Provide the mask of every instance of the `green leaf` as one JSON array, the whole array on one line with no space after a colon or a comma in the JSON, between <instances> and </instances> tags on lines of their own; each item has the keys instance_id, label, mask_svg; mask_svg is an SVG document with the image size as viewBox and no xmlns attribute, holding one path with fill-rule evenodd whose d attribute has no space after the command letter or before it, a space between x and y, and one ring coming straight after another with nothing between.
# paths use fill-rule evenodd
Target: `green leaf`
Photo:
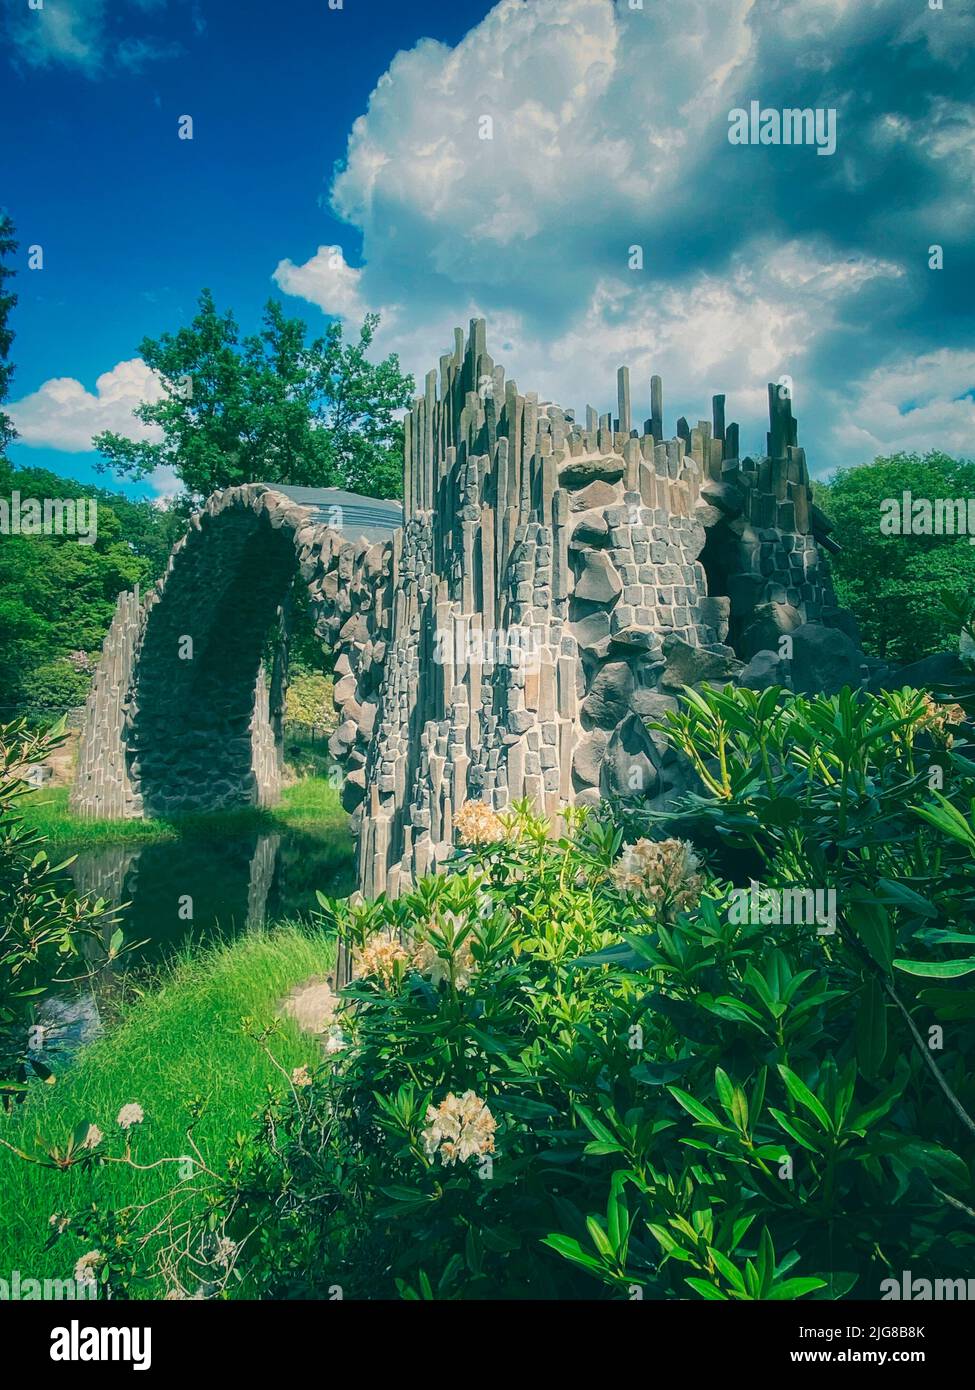
<instances>
[{"instance_id":1,"label":"green leaf","mask_svg":"<svg viewBox=\"0 0 975 1390\"><path fill-rule=\"evenodd\" d=\"M704 1298L711 1301L728 1301L728 1295L721 1291L717 1287L698 1277L687 1277L684 1281Z\"/></svg>"},{"instance_id":2,"label":"green leaf","mask_svg":"<svg viewBox=\"0 0 975 1390\"><path fill-rule=\"evenodd\" d=\"M936 906L902 882L879 877L876 886L876 896L879 901L907 910L926 918L937 918L938 910Z\"/></svg>"},{"instance_id":3,"label":"green leaf","mask_svg":"<svg viewBox=\"0 0 975 1390\"><path fill-rule=\"evenodd\" d=\"M519 1232L510 1227L502 1226L493 1228L485 1226L479 1229L479 1234L482 1242L487 1249L497 1253L507 1254L519 1249L522 1244L522 1238Z\"/></svg>"},{"instance_id":4,"label":"green leaf","mask_svg":"<svg viewBox=\"0 0 975 1390\"><path fill-rule=\"evenodd\" d=\"M935 793L938 804L936 807L912 807L915 813L936 829L967 846L971 851L975 851L975 834L968 822L962 814L949 800L939 793Z\"/></svg>"},{"instance_id":5,"label":"green leaf","mask_svg":"<svg viewBox=\"0 0 975 1390\"><path fill-rule=\"evenodd\" d=\"M618 1139L603 1121L599 1118L587 1107L577 1104L575 1110L585 1125L596 1138L602 1142L618 1147Z\"/></svg>"},{"instance_id":6,"label":"green leaf","mask_svg":"<svg viewBox=\"0 0 975 1390\"><path fill-rule=\"evenodd\" d=\"M591 1215L586 1218L586 1224L593 1242L600 1254L612 1260L614 1253L613 1246L607 1234L596 1217Z\"/></svg>"},{"instance_id":7,"label":"green leaf","mask_svg":"<svg viewBox=\"0 0 975 1390\"><path fill-rule=\"evenodd\" d=\"M894 943L894 935L886 910L878 904L859 901L852 904L847 913L848 921L873 959L886 973L890 972Z\"/></svg>"},{"instance_id":8,"label":"green leaf","mask_svg":"<svg viewBox=\"0 0 975 1390\"><path fill-rule=\"evenodd\" d=\"M958 978L975 971L975 957L968 957L949 962L920 961L904 959L896 959L892 962L895 968L911 975L932 978Z\"/></svg>"},{"instance_id":9,"label":"green leaf","mask_svg":"<svg viewBox=\"0 0 975 1390\"><path fill-rule=\"evenodd\" d=\"M967 1165L958 1155L936 1144L916 1140L899 1149L899 1155L911 1166L917 1167L931 1178L961 1191L967 1190L970 1185L970 1177Z\"/></svg>"},{"instance_id":10,"label":"green leaf","mask_svg":"<svg viewBox=\"0 0 975 1390\"><path fill-rule=\"evenodd\" d=\"M813 1152L820 1153L820 1147L817 1141L817 1137L808 1125L794 1117L790 1117L774 1107L769 1107L770 1112L780 1126L803 1147Z\"/></svg>"},{"instance_id":11,"label":"green leaf","mask_svg":"<svg viewBox=\"0 0 975 1390\"><path fill-rule=\"evenodd\" d=\"M731 1133L731 1128L718 1120L714 1113L686 1092L674 1086L668 1086L667 1089L670 1093L687 1112L700 1123L725 1133Z\"/></svg>"},{"instance_id":12,"label":"green leaf","mask_svg":"<svg viewBox=\"0 0 975 1390\"><path fill-rule=\"evenodd\" d=\"M675 1080L681 1076L694 1066L694 1059L684 1059L679 1061L659 1063L642 1062L631 1068L630 1074L633 1079L650 1086L659 1086Z\"/></svg>"},{"instance_id":13,"label":"green leaf","mask_svg":"<svg viewBox=\"0 0 975 1390\"><path fill-rule=\"evenodd\" d=\"M505 1093L498 1103L498 1108L503 1112L519 1119L527 1120L544 1119L556 1117L559 1113L555 1107L530 1097L517 1096Z\"/></svg>"},{"instance_id":14,"label":"green leaf","mask_svg":"<svg viewBox=\"0 0 975 1390\"><path fill-rule=\"evenodd\" d=\"M436 1199L418 1189L399 1185L380 1186L379 1190L385 1195L399 1202L428 1202Z\"/></svg>"},{"instance_id":15,"label":"green leaf","mask_svg":"<svg viewBox=\"0 0 975 1390\"><path fill-rule=\"evenodd\" d=\"M825 1130L831 1131L833 1127L832 1122L825 1108L806 1084L789 1068L780 1063L778 1070L793 1098L813 1115Z\"/></svg>"},{"instance_id":16,"label":"green leaf","mask_svg":"<svg viewBox=\"0 0 975 1390\"><path fill-rule=\"evenodd\" d=\"M594 968L602 966L609 966L629 971L646 971L653 962L647 958L647 954L622 941L606 947L597 952L587 954L573 960L570 964L575 968ZM649 946L653 938L644 938Z\"/></svg>"},{"instance_id":17,"label":"green leaf","mask_svg":"<svg viewBox=\"0 0 975 1390\"><path fill-rule=\"evenodd\" d=\"M555 1250L564 1257L597 1274L603 1274L603 1265L583 1249L578 1240L562 1234L551 1234L543 1238L542 1243Z\"/></svg>"},{"instance_id":18,"label":"green leaf","mask_svg":"<svg viewBox=\"0 0 975 1390\"><path fill-rule=\"evenodd\" d=\"M726 1072L720 1067L715 1067L715 1087L719 1100L730 1117L732 1113L734 1086Z\"/></svg>"},{"instance_id":19,"label":"green leaf","mask_svg":"<svg viewBox=\"0 0 975 1390\"><path fill-rule=\"evenodd\" d=\"M862 993L857 1013L856 1026L857 1058L862 1074L870 1080L879 1073L887 1050L887 1026L886 1003L883 991L878 981L872 977L866 983Z\"/></svg>"},{"instance_id":20,"label":"green leaf","mask_svg":"<svg viewBox=\"0 0 975 1390\"><path fill-rule=\"evenodd\" d=\"M768 1299L778 1301L795 1299L801 1297L806 1293L826 1287L826 1281L812 1277L799 1277L784 1281L774 1286L768 1295Z\"/></svg>"},{"instance_id":21,"label":"green leaf","mask_svg":"<svg viewBox=\"0 0 975 1390\"><path fill-rule=\"evenodd\" d=\"M722 1252L709 1245L708 1252L717 1269L738 1292L745 1292L745 1282L741 1273L730 1259Z\"/></svg>"}]
</instances>

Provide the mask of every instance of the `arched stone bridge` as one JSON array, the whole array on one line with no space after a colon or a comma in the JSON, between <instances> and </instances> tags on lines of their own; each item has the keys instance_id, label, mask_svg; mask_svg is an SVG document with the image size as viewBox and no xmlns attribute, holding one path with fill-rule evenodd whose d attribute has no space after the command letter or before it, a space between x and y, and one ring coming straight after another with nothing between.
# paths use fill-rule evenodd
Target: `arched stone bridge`
<instances>
[{"instance_id":1,"label":"arched stone bridge","mask_svg":"<svg viewBox=\"0 0 975 1390\"><path fill-rule=\"evenodd\" d=\"M334 744L349 766L350 783L364 787L365 753L374 727L389 619L392 537L402 529L403 505L344 492L255 483L214 493L173 550L165 574L142 604L137 595L125 595L107 639L89 700L74 804L85 813L107 817L168 816L274 802L280 789L280 725L284 692L280 653L274 650L278 623L298 570L306 587L318 637L336 653L336 691L347 712Z\"/></svg>"},{"instance_id":2,"label":"arched stone bridge","mask_svg":"<svg viewBox=\"0 0 975 1390\"><path fill-rule=\"evenodd\" d=\"M661 380L650 381L650 418L634 428L628 371L619 369L617 416L587 411L586 423L516 387L487 353L484 322L476 319L439 364L405 421L404 505L349 494L254 483L211 496L171 555L166 574L143 603L137 594L121 598L89 698L73 805L89 816L156 816L272 802L279 793L284 668L271 659L282 608L300 572L319 636L336 652L335 698L342 720L330 746L345 770L344 802L356 817L360 890L395 893L450 853L455 812L473 797L499 808L526 796L547 813L607 795L648 797L659 804L680 784L680 772L644 725L670 706L682 684L706 680L789 681L778 638L817 638L828 625L855 682L859 655L847 636L850 616L836 606L824 556L830 523L811 505L807 467L788 399L770 385L768 452L762 459L739 458L737 425L724 425L724 396L713 397L711 417L664 440Z\"/></svg>"}]
</instances>

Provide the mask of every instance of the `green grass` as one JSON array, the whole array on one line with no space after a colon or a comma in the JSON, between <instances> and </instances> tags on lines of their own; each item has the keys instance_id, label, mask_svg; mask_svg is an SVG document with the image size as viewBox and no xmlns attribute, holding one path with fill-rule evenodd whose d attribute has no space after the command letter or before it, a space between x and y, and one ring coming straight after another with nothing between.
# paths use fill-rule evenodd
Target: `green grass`
<instances>
[{"instance_id":1,"label":"green grass","mask_svg":"<svg viewBox=\"0 0 975 1390\"><path fill-rule=\"evenodd\" d=\"M76 848L105 844L154 843L190 836L196 839L224 838L256 829L272 829L277 826L299 828L310 834L329 832L347 823L347 817L340 804L339 792L324 777L307 777L284 789L280 805L269 809L251 808L170 819L119 820L95 820L79 818L70 812L68 805L69 788L42 789L25 797L22 803L23 814L30 824L54 845L69 843Z\"/></svg>"},{"instance_id":2,"label":"green grass","mask_svg":"<svg viewBox=\"0 0 975 1390\"><path fill-rule=\"evenodd\" d=\"M39 1083L24 1105L5 1118L0 1112L0 1138L32 1151L36 1134L63 1144L78 1123L96 1123L108 1137L105 1151L120 1152L116 1117L122 1105L135 1100L144 1107L146 1121L133 1131L133 1152L139 1163L186 1153L187 1106L197 1097L205 1097L205 1107L193 1133L209 1164L218 1168L238 1133L249 1133L269 1082L282 1083L280 1072L242 1025L242 1017L252 1019L251 1030L276 1019L282 998L297 984L331 969L335 948L324 936L300 925L287 923L169 962L147 992L125 1006L117 1026L86 1049L77 1063L52 1087ZM62 1172L36 1167L0 1146L0 1278L19 1268L23 1277L69 1278L75 1260L84 1252L79 1241L66 1237L45 1253L51 1213L75 1211L93 1202L115 1207L156 1197L175 1183L175 1164L145 1173L117 1164ZM275 1057L287 1068L319 1060L319 1043L289 1020L280 1020L280 1032L270 1041Z\"/></svg>"}]
</instances>

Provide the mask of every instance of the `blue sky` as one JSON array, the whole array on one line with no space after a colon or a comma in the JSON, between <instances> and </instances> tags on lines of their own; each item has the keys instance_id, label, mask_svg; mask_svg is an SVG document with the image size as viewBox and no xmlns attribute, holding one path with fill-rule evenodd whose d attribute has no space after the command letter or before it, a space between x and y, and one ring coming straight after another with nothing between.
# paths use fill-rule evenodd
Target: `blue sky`
<instances>
[{"instance_id":1,"label":"blue sky","mask_svg":"<svg viewBox=\"0 0 975 1390\"><path fill-rule=\"evenodd\" d=\"M204 284L251 330L270 294L319 329L330 314L354 324L371 308L384 315L379 344L419 375L446 349L452 325L485 313L491 349L526 388L567 405L611 408L618 363L630 364L636 395L652 370L664 376L667 423L706 414L711 392L725 390L747 448L760 449L765 382L792 377L801 436L816 471L900 447L975 453L972 205L975 186L974 19L958 0L770 0L502 0L502 4L382 0L299 0L278 8L248 0L43 0L7 0L0 195L20 234L11 412L23 436L11 456L87 480L96 457L87 443L97 428L130 428L132 405L153 386L137 355L139 339L185 323ZM837 152L822 158L812 147L730 145L728 112L756 99L764 106L835 109ZM29 245L43 246L43 270L26 269ZM194 139L178 140L178 119L193 116ZM929 269L929 246L943 246L944 269ZM643 269L630 269L631 246L642 247Z\"/></svg>"}]
</instances>

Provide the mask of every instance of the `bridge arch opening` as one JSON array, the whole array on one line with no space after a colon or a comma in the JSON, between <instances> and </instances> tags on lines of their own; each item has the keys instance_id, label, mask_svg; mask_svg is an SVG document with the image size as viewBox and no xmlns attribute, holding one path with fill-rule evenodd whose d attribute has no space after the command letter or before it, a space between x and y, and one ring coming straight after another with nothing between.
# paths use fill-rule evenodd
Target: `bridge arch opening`
<instances>
[{"instance_id":1,"label":"bridge arch opening","mask_svg":"<svg viewBox=\"0 0 975 1390\"><path fill-rule=\"evenodd\" d=\"M172 552L165 575L143 603L137 592L121 596L88 697L72 806L80 815L99 818L166 817L272 803L280 789L285 680L279 616L295 589L307 603L316 637L336 658L335 698L341 721L329 749L346 773L343 802L355 811L365 788L364 772L377 715L403 517L403 505L337 490L254 483L231 488L211 497Z\"/></svg>"},{"instance_id":2,"label":"bridge arch opening","mask_svg":"<svg viewBox=\"0 0 975 1390\"><path fill-rule=\"evenodd\" d=\"M174 557L161 599L149 610L133 684L127 752L130 777L138 783L144 815L161 817L269 803L280 787L276 731L280 693L266 678L263 663L278 628L279 615L299 566L294 533L290 526L273 527L268 512L243 505L209 515L199 530Z\"/></svg>"}]
</instances>

